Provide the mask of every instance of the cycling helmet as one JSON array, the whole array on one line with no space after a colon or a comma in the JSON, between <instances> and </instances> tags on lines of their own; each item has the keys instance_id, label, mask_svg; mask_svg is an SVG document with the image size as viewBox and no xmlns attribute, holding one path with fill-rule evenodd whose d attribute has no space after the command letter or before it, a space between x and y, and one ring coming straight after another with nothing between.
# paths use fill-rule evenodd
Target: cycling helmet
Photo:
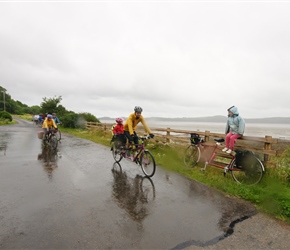
<instances>
[{"instance_id":1,"label":"cycling helmet","mask_svg":"<svg viewBox=\"0 0 290 250\"><path fill-rule=\"evenodd\" d=\"M50 119L52 119L52 115L51 114L47 114L47 118Z\"/></svg>"},{"instance_id":2,"label":"cycling helmet","mask_svg":"<svg viewBox=\"0 0 290 250\"><path fill-rule=\"evenodd\" d=\"M115 121L120 124L124 123L123 122L123 118L116 118L116 120Z\"/></svg>"},{"instance_id":3,"label":"cycling helmet","mask_svg":"<svg viewBox=\"0 0 290 250\"><path fill-rule=\"evenodd\" d=\"M139 106L135 106L134 111L137 112L141 113L143 111L141 107Z\"/></svg>"}]
</instances>

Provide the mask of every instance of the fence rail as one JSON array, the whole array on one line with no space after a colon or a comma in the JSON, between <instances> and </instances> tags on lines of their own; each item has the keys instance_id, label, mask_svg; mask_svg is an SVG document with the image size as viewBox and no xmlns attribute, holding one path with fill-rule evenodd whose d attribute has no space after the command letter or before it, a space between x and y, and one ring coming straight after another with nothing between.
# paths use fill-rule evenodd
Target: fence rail
<instances>
[{"instance_id":1,"label":"fence rail","mask_svg":"<svg viewBox=\"0 0 290 250\"><path fill-rule=\"evenodd\" d=\"M275 162L271 162L271 156L276 156L283 151L284 146L285 148L284 142L278 139L268 135L264 137L243 136L242 138L238 139L235 148L250 150L261 156L261 158L265 165L273 167L275 166ZM158 141L169 144L169 143L188 144L189 142L189 135L192 133L196 133L203 137L205 142L206 143L210 144L214 142L214 138L224 138L226 134L218 133L213 133L209 131L203 131L205 132L197 131L183 130L167 128L150 128L155 135ZM112 127L113 123L106 123L86 122L86 128L90 130L101 129L105 131L110 131ZM137 126L137 133L141 134L143 130L142 126Z\"/></svg>"}]
</instances>

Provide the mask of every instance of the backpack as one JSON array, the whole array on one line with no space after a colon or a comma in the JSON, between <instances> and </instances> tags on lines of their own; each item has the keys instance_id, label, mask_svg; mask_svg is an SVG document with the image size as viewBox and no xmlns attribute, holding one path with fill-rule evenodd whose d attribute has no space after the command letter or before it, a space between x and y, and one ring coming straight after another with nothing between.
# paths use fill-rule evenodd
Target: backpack
<instances>
[{"instance_id":1,"label":"backpack","mask_svg":"<svg viewBox=\"0 0 290 250\"><path fill-rule=\"evenodd\" d=\"M202 142L202 139L198 134L194 133L189 134L191 135L190 138L191 143L195 145L199 143L200 142Z\"/></svg>"}]
</instances>

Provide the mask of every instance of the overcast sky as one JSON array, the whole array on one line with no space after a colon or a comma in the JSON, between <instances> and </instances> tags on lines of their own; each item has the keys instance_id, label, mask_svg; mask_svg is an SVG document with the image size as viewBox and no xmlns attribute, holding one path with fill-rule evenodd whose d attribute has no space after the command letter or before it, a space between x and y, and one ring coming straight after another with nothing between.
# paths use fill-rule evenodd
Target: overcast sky
<instances>
[{"instance_id":1,"label":"overcast sky","mask_svg":"<svg viewBox=\"0 0 290 250\"><path fill-rule=\"evenodd\" d=\"M0 1L0 86L5 87L12 98L30 106L40 105L44 97L50 98L62 96L62 104L68 111L93 113L96 117L110 116L108 117L128 116L136 105L141 106L145 117L198 117L218 115L227 115L227 108L233 105L237 106L243 118L277 117L290 117L290 1L119 1Z\"/></svg>"}]
</instances>

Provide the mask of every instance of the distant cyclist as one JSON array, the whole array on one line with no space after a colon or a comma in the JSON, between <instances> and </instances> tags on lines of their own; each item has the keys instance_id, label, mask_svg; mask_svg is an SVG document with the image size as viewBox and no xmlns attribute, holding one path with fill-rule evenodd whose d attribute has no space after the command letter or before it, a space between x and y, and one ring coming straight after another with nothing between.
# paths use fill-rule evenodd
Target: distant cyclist
<instances>
[{"instance_id":1,"label":"distant cyclist","mask_svg":"<svg viewBox=\"0 0 290 250\"><path fill-rule=\"evenodd\" d=\"M56 124L61 124L61 123L60 119L56 116L56 113L52 113L52 117Z\"/></svg>"},{"instance_id":2,"label":"distant cyclist","mask_svg":"<svg viewBox=\"0 0 290 250\"><path fill-rule=\"evenodd\" d=\"M47 116L43 122L42 126L44 134L47 134L51 133L53 129L57 130L57 126L51 114L47 114Z\"/></svg>"},{"instance_id":3,"label":"distant cyclist","mask_svg":"<svg viewBox=\"0 0 290 250\"><path fill-rule=\"evenodd\" d=\"M141 122L145 130L150 136L152 138L155 136L153 135L150 129L147 125L144 118L141 114L143 110L140 106L135 106L134 111L134 113L130 114L126 121L124 125L124 133L125 135L128 139L130 143L133 143L138 144L138 137L135 131L137 127L138 123L140 123Z\"/></svg>"}]
</instances>

